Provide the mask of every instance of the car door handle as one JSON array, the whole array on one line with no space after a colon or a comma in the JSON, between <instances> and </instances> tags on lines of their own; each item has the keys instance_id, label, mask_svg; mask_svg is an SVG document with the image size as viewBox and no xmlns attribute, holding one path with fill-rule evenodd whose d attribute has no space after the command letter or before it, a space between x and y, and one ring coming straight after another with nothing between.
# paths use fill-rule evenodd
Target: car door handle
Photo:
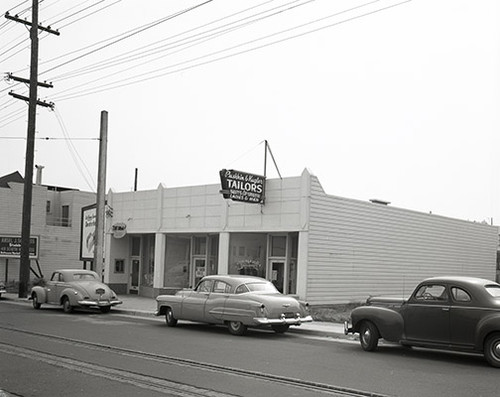
<instances>
[{"instance_id":1,"label":"car door handle","mask_svg":"<svg viewBox=\"0 0 500 397\"><path fill-rule=\"evenodd\" d=\"M445 307L441 309L443 310L441 311L448 311L451 309L447 307Z\"/></svg>"}]
</instances>

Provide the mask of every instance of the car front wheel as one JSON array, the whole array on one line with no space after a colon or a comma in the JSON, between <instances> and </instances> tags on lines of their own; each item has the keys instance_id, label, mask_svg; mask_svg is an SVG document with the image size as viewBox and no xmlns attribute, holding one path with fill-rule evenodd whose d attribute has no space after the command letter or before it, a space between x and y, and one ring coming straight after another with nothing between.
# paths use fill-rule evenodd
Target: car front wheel
<instances>
[{"instance_id":1,"label":"car front wheel","mask_svg":"<svg viewBox=\"0 0 500 397\"><path fill-rule=\"evenodd\" d=\"M111 306L102 306L98 309L100 309L101 313L109 313L111 310Z\"/></svg>"},{"instance_id":2,"label":"car front wheel","mask_svg":"<svg viewBox=\"0 0 500 397\"><path fill-rule=\"evenodd\" d=\"M166 323L169 327L173 327L177 325L177 319L174 317L173 312L171 308L167 308L165 315Z\"/></svg>"},{"instance_id":3,"label":"car front wheel","mask_svg":"<svg viewBox=\"0 0 500 397\"><path fill-rule=\"evenodd\" d=\"M248 327L241 322L237 321L229 321L228 324L228 329L231 334L234 335L240 336L245 334Z\"/></svg>"},{"instance_id":4,"label":"car front wheel","mask_svg":"<svg viewBox=\"0 0 500 397\"><path fill-rule=\"evenodd\" d=\"M368 321L365 321L361 324L359 332L360 338L360 343L364 351L372 351L376 350L380 336L379 332L376 326L372 322Z\"/></svg>"},{"instance_id":5,"label":"car front wheel","mask_svg":"<svg viewBox=\"0 0 500 397\"><path fill-rule=\"evenodd\" d=\"M484 345L484 355L489 364L494 367L500 367L500 333L494 333L487 338Z\"/></svg>"},{"instance_id":6,"label":"car front wheel","mask_svg":"<svg viewBox=\"0 0 500 397\"><path fill-rule=\"evenodd\" d=\"M32 296L32 301L34 310L35 309L40 309L41 305L41 303L39 301L36 293L35 292Z\"/></svg>"},{"instance_id":7,"label":"car front wheel","mask_svg":"<svg viewBox=\"0 0 500 397\"><path fill-rule=\"evenodd\" d=\"M71 313L73 312L73 308L70 303L69 299L66 297L64 297L63 300L62 304L63 306L63 311L66 313Z\"/></svg>"}]
</instances>

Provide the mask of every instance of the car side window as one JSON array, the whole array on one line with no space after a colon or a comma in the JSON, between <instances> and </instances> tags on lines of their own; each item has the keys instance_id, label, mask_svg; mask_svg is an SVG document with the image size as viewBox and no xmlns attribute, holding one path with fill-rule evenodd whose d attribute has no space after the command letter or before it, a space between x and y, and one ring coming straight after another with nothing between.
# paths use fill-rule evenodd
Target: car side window
<instances>
[{"instance_id":1,"label":"car side window","mask_svg":"<svg viewBox=\"0 0 500 397\"><path fill-rule=\"evenodd\" d=\"M249 292L249 291L248 287L244 284L238 286L235 291L235 294L240 294L244 293Z\"/></svg>"},{"instance_id":2,"label":"car side window","mask_svg":"<svg viewBox=\"0 0 500 397\"><path fill-rule=\"evenodd\" d=\"M464 290L460 288L456 287L452 287L451 290L451 294L453 298L454 301L459 302L469 302L472 300L470 295Z\"/></svg>"},{"instance_id":3,"label":"car side window","mask_svg":"<svg viewBox=\"0 0 500 397\"><path fill-rule=\"evenodd\" d=\"M214 285L214 289L213 292L218 293L229 293L231 289L231 286L228 284L222 281L215 281Z\"/></svg>"},{"instance_id":4,"label":"car side window","mask_svg":"<svg viewBox=\"0 0 500 397\"><path fill-rule=\"evenodd\" d=\"M437 302L448 301L448 295L446 291L446 287L442 285L424 285L419 288L415 294L415 299L419 301L424 301Z\"/></svg>"},{"instance_id":5,"label":"car side window","mask_svg":"<svg viewBox=\"0 0 500 397\"><path fill-rule=\"evenodd\" d=\"M199 292L211 292L212 290L212 288L213 280L204 280L198 285L197 290Z\"/></svg>"}]
</instances>

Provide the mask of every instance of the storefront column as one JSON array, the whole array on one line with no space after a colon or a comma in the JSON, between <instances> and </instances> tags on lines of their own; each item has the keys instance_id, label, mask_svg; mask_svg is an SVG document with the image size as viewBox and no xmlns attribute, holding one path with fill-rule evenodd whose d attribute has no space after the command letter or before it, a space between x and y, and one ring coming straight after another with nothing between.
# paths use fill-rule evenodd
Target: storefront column
<instances>
[{"instance_id":1,"label":"storefront column","mask_svg":"<svg viewBox=\"0 0 500 397\"><path fill-rule=\"evenodd\" d=\"M166 244L166 235L162 233L155 233L155 244L154 267L154 273L153 286L155 293L155 297L159 292L159 291L163 286L164 282L165 266Z\"/></svg>"},{"instance_id":2,"label":"storefront column","mask_svg":"<svg viewBox=\"0 0 500 397\"><path fill-rule=\"evenodd\" d=\"M226 232L222 232L219 234L218 267L218 274L228 274L229 260L229 249L230 233Z\"/></svg>"},{"instance_id":3,"label":"storefront column","mask_svg":"<svg viewBox=\"0 0 500 397\"><path fill-rule=\"evenodd\" d=\"M299 232L298 247L297 270L297 293L301 299L306 300L307 298L307 282L308 254L308 232L303 231Z\"/></svg>"}]
</instances>

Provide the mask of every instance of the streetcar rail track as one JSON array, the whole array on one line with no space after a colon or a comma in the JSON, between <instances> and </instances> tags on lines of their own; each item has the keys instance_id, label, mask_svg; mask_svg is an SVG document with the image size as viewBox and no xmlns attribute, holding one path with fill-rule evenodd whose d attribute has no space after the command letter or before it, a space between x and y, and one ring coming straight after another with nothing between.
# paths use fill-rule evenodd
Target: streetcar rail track
<instances>
[{"instance_id":1,"label":"streetcar rail track","mask_svg":"<svg viewBox=\"0 0 500 397\"><path fill-rule=\"evenodd\" d=\"M334 396L369 397L388 397L387 395L359 390L317 382L243 369L188 359L135 350L99 343L84 341L76 339L0 325L0 329L47 339L54 341L76 345L101 351L112 352L116 354L160 362L166 364L191 367L200 370L205 370L223 374L228 374L290 386L315 391ZM208 394L206 389L200 395L194 390L177 389L175 382L162 387L162 382L170 382L163 379L139 374L129 371L116 370L108 367L101 367L106 369L102 374L112 374L113 379L117 380L117 375L114 371L125 373L125 377L121 375L118 380L127 381L127 376L134 378L134 384L159 390L163 387L168 387L180 396L231 396L223 393L217 394ZM57 357L54 366L60 359L66 365L73 367L81 366L86 370L91 370L90 364L85 362L45 353L34 349L21 348L0 341L0 344L11 350L14 355L14 349L18 349L16 353L30 355L26 351L30 352L40 359L44 359L52 363L51 357Z\"/></svg>"}]
</instances>

